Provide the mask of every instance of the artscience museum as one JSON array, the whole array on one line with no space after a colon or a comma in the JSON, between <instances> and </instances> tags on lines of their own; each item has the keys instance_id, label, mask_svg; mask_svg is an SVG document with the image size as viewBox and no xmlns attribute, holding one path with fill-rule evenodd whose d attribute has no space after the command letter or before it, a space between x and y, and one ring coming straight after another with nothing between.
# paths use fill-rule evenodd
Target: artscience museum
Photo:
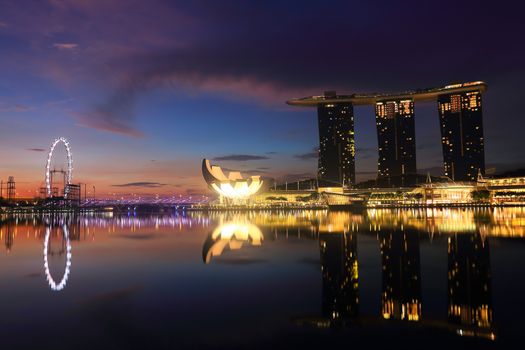
<instances>
[{"instance_id":1,"label":"artscience museum","mask_svg":"<svg viewBox=\"0 0 525 350\"><path fill-rule=\"evenodd\" d=\"M225 200L234 203L246 202L248 198L256 194L262 188L263 182L260 176L252 176L244 178L240 172L236 171L230 171L226 176L220 166L211 165L209 159L203 159L202 166L202 172L205 180L209 187L219 194L221 203Z\"/></svg>"}]
</instances>

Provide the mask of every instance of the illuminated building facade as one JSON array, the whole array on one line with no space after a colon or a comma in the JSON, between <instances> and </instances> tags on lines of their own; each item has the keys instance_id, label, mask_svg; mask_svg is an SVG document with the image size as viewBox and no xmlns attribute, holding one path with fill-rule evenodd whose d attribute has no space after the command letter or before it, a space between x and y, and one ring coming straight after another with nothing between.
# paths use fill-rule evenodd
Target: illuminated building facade
<instances>
[{"instance_id":1,"label":"illuminated building facade","mask_svg":"<svg viewBox=\"0 0 525 350\"><path fill-rule=\"evenodd\" d=\"M323 284L322 285L322 309L324 317L334 320L342 320L353 317L358 316L358 271L357 248L357 234L349 232L333 232L329 233L320 233L319 239L321 264Z\"/></svg>"},{"instance_id":2,"label":"illuminated building facade","mask_svg":"<svg viewBox=\"0 0 525 350\"><path fill-rule=\"evenodd\" d=\"M209 187L219 194L221 202L226 199L233 203L238 203L247 201L252 196L256 194L261 189L263 182L259 176L252 176L248 178L244 178L240 172L234 171L229 172L227 177L224 173L221 167L215 165L211 165L209 159L203 159L202 166L202 174Z\"/></svg>"},{"instance_id":3,"label":"illuminated building facade","mask_svg":"<svg viewBox=\"0 0 525 350\"><path fill-rule=\"evenodd\" d=\"M355 184L355 157L353 106L374 105L376 110L376 118L378 138L378 186L412 186L416 180L415 124L414 119L414 104L421 102L433 102L437 100L441 127L445 175L457 181L475 181L479 169L484 175L484 146L481 104L481 94L487 90L487 84L481 81L476 81L438 87L405 91L400 93L383 93L338 95L333 91L320 96L312 96L290 100L286 103L293 106L317 107L318 111L320 141L319 162L319 178L341 183L345 180L345 184Z\"/></svg>"},{"instance_id":4,"label":"illuminated building facade","mask_svg":"<svg viewBox=\"0 0 525 350\"><path fill-rule=\"evenodd\" d=\"M438 98L438 107L442 141L444 168L445 175L456 181L475 181L479 170L483 175L485 171L484 146L481 95L481 91L468 91L468 92L440 95Z\"/></svg>"},{"instance_id":5,"label":"illuminated building facade","mask_svg":"<svg viewBox=\"0 0 525 350\"><path fill-rule=\"evenodd\" d=\"M421 320L421 277L420 266L419 237L416 231L394 229L389 233L382 231L378 235L382 260L382 284L381 307L383 318L400 320L417 321Z\"/></svg>"},{"instance_id":6,"label":"illuminated building facade","mask_svg":"<svg viewBox=\"0 0 525 350\"><path fill-rule=\"evenodd\" d=\"M318 174L319 179L341 186L351 187L355 182L355 153L353 105L348 103L342 104L322 104L318 106L319 145Z\"/></svg>"},{"instance_id":7,"label":"illuminated building facade","mask_svg":"<svg viewBox=\"0 0 525 350\"><path fill-rule=\"evenodd\" d=\"M457 234L448 238L448 318L450 323L467 327L466 331L477 328L484 329L489 329L492 325L491 279L489 247L488 239L483 239L480 234L478 232L469 234Z\"/></svg>"},{"instance_id":8,"label":"illuminated building facade","mask_svg":"<svg viewBox=\"0 0 525 350\"><path fill-rule=\"evenodd\" d=\"M509 177L505 178L482 179L482 183L478 179L478 186L484 186L491 191L491 199L493 204L512 204L525 203L525 177Z\"/></svg>"},{"instance_id":9,"label":"illuminated building facade","mask_svg":"<svg viewBox=\"0 0 525 350\"><path fill-rule=\"evenodd\" d=\"M400 187L414 184L417 175L416 162L415 128L414 113L414 104L412 99L401 100L380 101L375 104L376 121L378 141L378 184L381 186L393 186Z\"/></svg>"}]
</instances>

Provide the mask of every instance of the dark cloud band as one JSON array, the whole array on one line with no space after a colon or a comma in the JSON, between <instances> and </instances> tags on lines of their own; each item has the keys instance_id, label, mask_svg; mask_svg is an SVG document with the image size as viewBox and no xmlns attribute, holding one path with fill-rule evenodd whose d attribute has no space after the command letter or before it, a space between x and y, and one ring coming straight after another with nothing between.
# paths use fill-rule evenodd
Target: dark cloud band
<instances>
[{"instance_id":1,"label":"dark cloud band","mask_svg":"<svg viewBox=\"0 0 525 350\"><path fill-rule=\"evenodd\" d=\"M238 154L233 154L231 155L221 156L213 158L214 161L240 161L261 160L269 159L269 157L256 155Z\"/></svg>"}]
</instances>

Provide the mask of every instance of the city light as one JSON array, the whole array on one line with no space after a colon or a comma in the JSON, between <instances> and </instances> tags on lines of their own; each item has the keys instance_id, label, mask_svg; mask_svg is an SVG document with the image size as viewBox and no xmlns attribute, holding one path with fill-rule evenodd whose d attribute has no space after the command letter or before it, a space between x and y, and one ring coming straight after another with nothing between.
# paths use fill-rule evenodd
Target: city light
<instances>
[{"instance_id":1,"label":"city light","mask_svg":"<svg viewBox=\"0 0 525 350\"><path fill-rule=\"evenodd\" d=\"M229 172L228 176L225 175L220 167L215 165L211 165L209 159L204 159L202 163L202 170L203 176L208 185L219 194L219 195L228 199L237 200L245 200L256 193L261 189L263 182L259 176L252 176L246 179L244 179L240 172L232 171Z\"/></svg>"}]
</instances>

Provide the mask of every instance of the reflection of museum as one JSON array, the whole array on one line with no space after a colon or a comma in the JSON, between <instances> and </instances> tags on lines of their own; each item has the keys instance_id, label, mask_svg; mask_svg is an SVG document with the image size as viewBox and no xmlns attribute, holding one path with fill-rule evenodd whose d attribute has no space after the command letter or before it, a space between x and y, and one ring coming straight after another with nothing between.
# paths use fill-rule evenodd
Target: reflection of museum
<instances>
[{"instance_id":1,"label":"reflection of museum","mask_svg":"<svg viewBox=\"0 0 525 350\"><path fill-rule=\"evenodd\" d=\"M261 246L264 237L260 229L255 225L242 218L236 218L238 219L225 222L221 222L207 238L203 246L203 260L206 264L210 263L213 257L222 255L225 250L240 250L244 245Z\"/></svg>"},{"instance_id":2,"label":"reflection of museum","mask_svg":"<svg viewBox=\"0 0 525 350\"><path fill-rule=\"evenodd\" d=\"M399 212L374 210L362 215L345 212L299 212L295 215L267 212L255 214L248 221L246 216L232 216L226 220L221 220L204 243L203 256L205 263L210 263L212 257L219 257L226 250L237 250L247 246L259 246L263 241L270 246L275 239L285 239L289 237L318 240L321 274L321 302L319 314L312 317L302 317L296 321L300 324L308 324L317 327L331 327L351 324L362 317L369 317L360 312L360 299L379 298L381 307L374 316L378 322L419 322L426 326L445 329L463 336L472 336L496 339L493 327L489 245L488 238L492 232L501 233L502 229L494 229L491 224L497 228L500 215L506 217L521 214L511 211L503 213L492 212L489 219L480 211L407 211ZM379 295L361 295L359 287L358 236L362 234L374 236L379 251L381 288ZM447 276L422 276L420 244L442 234L446 236ZM448 296L447 319L436 320L425 317L422 283L425 279L438 278L448 281L443 291Z\"/></svg>"}]
</instances>

